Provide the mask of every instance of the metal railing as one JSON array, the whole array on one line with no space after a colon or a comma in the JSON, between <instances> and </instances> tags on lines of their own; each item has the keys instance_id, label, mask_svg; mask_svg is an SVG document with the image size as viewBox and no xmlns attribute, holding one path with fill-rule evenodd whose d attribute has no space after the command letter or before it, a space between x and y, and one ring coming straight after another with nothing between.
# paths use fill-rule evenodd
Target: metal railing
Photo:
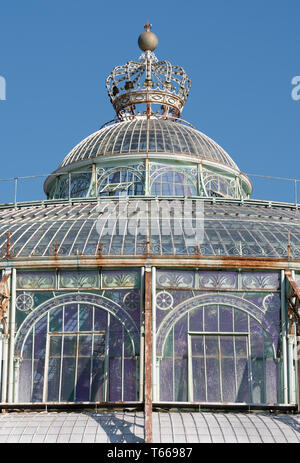
<instances>
[{"instance_id":1,"label":"metal railing","mask_svg":"<svg viewBox=\"0 0 300 463\"><path fill-rule=\"evenodd\" d=\"M44 194L43 189L44 180L48 177L59 177L63 175L69 175L69 184L73 173L65 172L64 174L60 173L43 174L26 176L19 176L8 178L0 178L0 204L16 204L20 202L37 201L44 199L42 196ZM298 205L298 183L300 183L300 179L283 177L272 176L250 173L245 174L253 180L253 190L252 199L261 200L265 200L277 202L285 202ZM87 173L91 174L90 170L72 172L77 175L80 173ZM73 199L76 197L71 196L71 189L69 185L69 198L64 199ZM30 181L29 189L24 187L26 181ZM271 188L266 182L273 182ZM282 188L283 183L290 185ZM259 184L260 179L264 185Z\"/></svg>"}]
</instances>

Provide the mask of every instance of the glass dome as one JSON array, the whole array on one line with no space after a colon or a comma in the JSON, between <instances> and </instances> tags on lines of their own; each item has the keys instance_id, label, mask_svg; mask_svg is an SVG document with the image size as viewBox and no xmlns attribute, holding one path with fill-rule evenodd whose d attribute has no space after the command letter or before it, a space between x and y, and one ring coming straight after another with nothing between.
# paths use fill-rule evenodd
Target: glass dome
<instances>
[{"instance_id":1,"label":"glass dome","mask_svg":"<svg viewBox=\"0 0 300 463\"><path fill-rule=\"evenodd\" d=\"M147 119L141 116L129 121L124 121L111 125L107 126L92 134L77 145L65 158L59 168L65 167L78 162L99 157L121 154L154 153L164 153L194 157L215 162L239 171L238 167L224 149L220 147L217 143L204 134L188 125L168 119L156 118Z\"/></svg>"},{"instance_id":2,"label":"glass dome","mask_svg":"<svg viewBox=\"0 0 300 463\"><path fill-rule=\"evenodd\" d=\"M44 189L49 199L112 196L148 196L201 197L248 198L252 191L251 183L223 148L207 136L181 120L167 119L157 116L145 117L140 115L128 120L124 120L105 126L82 141L67 155L57 170L46 180Z\"/></svg>"}]
</instances>

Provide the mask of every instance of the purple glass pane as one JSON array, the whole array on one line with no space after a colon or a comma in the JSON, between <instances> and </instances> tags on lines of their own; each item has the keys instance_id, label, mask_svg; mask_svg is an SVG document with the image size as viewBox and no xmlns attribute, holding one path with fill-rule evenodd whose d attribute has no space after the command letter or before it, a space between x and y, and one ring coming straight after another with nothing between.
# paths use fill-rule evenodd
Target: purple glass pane
<instances>
[{"instance_id":1,"label":"purple glass pane","mask_svg":"<svg viewBox=\"0 0 300 463\"><path fill-rule=\"evenodd\" d=\"M264 362L262 357L252 356L251 362L252 372L252 402L258 404L265 403L265 379Z\"/></svg>"},{"instance_id":2,"label":"purple glass pane","mask_svg":"<svg viewBox=\"0 0 300 463\"><path fill-rule=\"evenodd\" d=\"M75 357L76 355L76 350L77 338L76 336L66 335L64 337L63 356L66 357Z\"/></svg>"},{"instance_id":3,"label":"purple glass pane","mask_svg":"<svg viewBox=\"0 0 300 463\"><path fill-rule=\"evenodd\" d=\"M107 327L107 318L108 312L106 311L95 307L95 311L94 330L97 331L106 331Z\"/></svg>"},{"instance_id":4,"label":"purple glass pane","mask_svg":"<svg viewBox=\"0 0 300 463\"><path fill-rule=\"evenodd\" d=\"M61 397L61 401L63 402L65 401L70 402L74 401L74 392L75 370L75 358L73 357L66 357L63 359L62 372Z\"/></svg>"},{"instance_id":5,"label":"purple glass pane","mask_svg":"<svg viewBox=\"0 0 300 463\"><path fill-rule=\"evenodd\" d=\"M192 361L193 375L193 397L194 401L201 402L205 402L206 400L205 376L205 369L204 358L202 357L193 357Z\"/></svg>"},{"instance_id":6,"label":"purple glass pane","mask_svg":"<svg viewBox=\"0 0 300 463\"><path fill-rule=\"evenodd\" d=\"M137 400L136 379L136 369L137 363L135 359L124 359L124 401L133 401Z\"/></svg>"},{"instance_id":7,"label":"purple glass pane","mask_svg":"<svg viewBox=\"0 0 300 463\"><path fill-rule=\"evenodd\" d=\"M206 306L204 312L204 327L206 332L217 332L218 330L218 310L217 306Z\"/></svg>"},{"instance_id":8,"label":"purple glass pane","mask_svg":"<svg viewBox=\"0 0 300 463\"><path fill-rule=\"evenodd\" d=\"M96 359L96 357L104 356L105 354L105 335L103 334L99 335L94 335L94 346L93 355Z\"/></svg>"},{"instance_id":9,"label":"purple glass pane","mask_svg":"<svg viewBox=\"0 0 300 463\"><path fill-rule=\"evenodd\" d=\"M64 329L64 331L78 331L78 304L72 304L65 306Z\"/></svg>"},{"instance_id":10,"label":"purple glass pane","mask_svg":"<svg viewBox=\"0 0 300 463\"><path fill-rule=\"evenodd\" d=\"M110 358L109 363L109 400L112 401L121 401L122 399L122 362L121 358Z\"/></svg>"},{"instance_id":11,"label":"purple glass pane","mask_svg":"<svg viewBox=\"0 0 300 463\"><path fill-rule=\"evenodd\" d=\"M175 357L187 355L187 315L186 315L176 323L174 330L174 353Z\"/></svg>"},{"instance_id":12,"label":"purple glass pane","mask_svg":"<svg viewBox=\"0 0 300 463\"><path fill-rule=\"evenodd\" d=\"M189 323L190 331L193 331L198 332L196 331L202 332L203 330L203 310L202 308L200 309L195 309L189 313Z\"/></svg>"},{"instance_id":13,"label":"purple glass pane","mask_svg":"<svg viewBox=\"0 0 300 463\"><path fill-rule=\"evenodd\" d=\"M235 402L236 397L235 384L235 378L234 371L235 373L234 364L234 344L232 336L220 336L221 363L222 381L222 389L223 401L230 402Z\"/></svg>"},{"instance_id":14,"label":"purple glass pane","mask_svg":"<svg viewBox=\"0 0 300 463\"><path fill-rule=\"evenodd\" d=\"M204 337L202 336L193 336L191 340L192 355L193 357L198 356L203 358L204 356Z\"/></svg>"},{"instance_id":15,"label":"purple glass pane","mask_svg":"<svg viewBox=\"0 0 300 463\"><path fill-rule=\"evenodd\" d=\"M224 402L236 402L236 397L234 367L234 358L221 358L222 378L222 394Z\"/></svg>"},{"instance_id":16,"label":"purple glass pane","mask_svg":"<svg viewBox=\"0 0 300 463\"><path fill-rule=\"evenodd\" d=\"M122 355L122 326L120 322L116 319L113 317L111 317L110 327L109 348L110 355L111 357L120 356Z\"/></svg>"},{"instance_id":17,"label":"purple glass pane","mask_svg":"<svg viewBox=\"0 0 300 463\"><path fill-rule=\"evenodd\" d=\"M50 342L49 357L61 357L61 350L62 340L62 336L51 336L50 338Z\"/></svg>"},{"instance_id":18,"label":"purple glass pane","mask_svg":"<svg viewBox=\"0 0 300 463\"><path fill-rule=\"evenodd\" d=\"M184 358L180 359L175 359L174 364L175 372L174 370L175 390L175 396L174 400L177 401L186 401L188 400L187 393L187 378L188 380L187 371L187 358Z\"/></svg>"},{"instance_id":19,"label":"purple glass pane","mask_svg":"<svg viewBox=\"0 0 300 463\"><path fill-rule=\"evenodd\" d=\"M232 332L233 330L233 317L232 308L230 307L224 306L220 306L219 309L219 315L220 331L223 332Z\"/></svg>"},{"instance_id":20,"label":"purple glass pane","mask_svg":"<svg viewBox=\"0 0 300 463\"><path fill-rule=\"evenodd\" d=\"M163 358L160 363L160 400L163 401L173 401L173 359L171 358Z\"/></svg>"},{"instance_id":21,"label":"purple glass pane","mask_svg":"<svg viewBox=\"0 0 300 463\"><path fill-rule=\"evenodd\" d=\"M23 359L20 365L19 380L19 402L22 403L30 402L31 400L31 392L32 370L32 361L27 359Z\"/></svg>"},{"instance_id":22,"label":"purple glass pane","mask_svg":"<svg viewBox=\"0 0 300 463\"><path fill-rule=\"evenodd\" d=\"M212 355L206 358L207 383L208 402L220 402L221 400L220 392L219 371L219 363L218 358Z\"/></svg>"},{"instance_id":23,"label":"purple glass pane","mask_svg":"<svg viewBox=\"0 0 300 463\"><path fill-rule=\"evenodd\" d=\"M42 401L43 397L44 372L45 364L46 335L47 323L47 316L44 316L40 321L36 323L35 327L34 344L34 357L35 359L33 364L34 368L33 375L33 380L32 401L37 402Z\"/></svg>"},{"instance_id":24,"label":"purple glass pane","mask_svg":"<svg viewBox=\"0 0 300 463\"><path fill-rule=\"evenodd\" d=\"M127 357L132 357L133 355L133 348L132 343L130 337L124 328L124 356Z\"/></svg>"},{"instance_id":25,"label":"purple glass pane","mask_svg":"<svg viewBox=\"0 0 300 463\"><path fill-rule=\"evenodd\" d=\"M51 358L49 359L48 370L48 395L47 400L51 402L51 401L55 402L59 401L59 389L60 369L61 363L60 358Z\"/></svg>"},{"instance_id":26,"label":"purple glass pane","mask_svg":"<svg viewBox=\"0 0 300 463\"><path fill-rule=\"evenodd\" d=\"M270 404L279 402L278 397L278 384L277 386L278 380L278 372L277 368L278 368L276 364L272 358L268 358L265 360L266 378L266 403Z\"/></svg>"},{"instance_id":27,"label":"purple glass pane","mask_svg":"<svg viewBox=\"0 0 300 463\"><path fill-rule=\"evenodd\" d=\"M57 332L61 332L63 330L62 323L63 313L63 309L61 308L57 308L59 309L54 309L50 311L49 329L52 333L53 331Z\"/></svg>"},{"instance_id":28,"label":"purple glass pane","mask_svg":"<svg viewBox=\"0 0 300 463\"><path fill-rule=\"evenodd\" d=\"M105 382L104 363L104 358L95 357L93 360L92 381L91 392L91 401L104 401L105 399Z\"/></svg>"},{"instance_id":29,"label":"purple glass pane","mask_svg":"<svg viewBox=\"0 0 300 463\"><path fill-rule=\"evenodd\" d=\"M93 329L93 307L91 306L86 306L82 304L80 304L79 311L79 330L82 331L92 331Z\"/></svg>"},{"instance_id":30,"label":"purple glass pane","mask_svg":"<svg viewBox=\"0 0 300 463\"><path fill-rule=\"evenodd\" d=\"M35 360L33 366L34 366L33 377L32 403L33 402L41 402L43 399L43 395L44 373L44 369L45 365L44 358L43 356L40 360Z\"/></svg>"},{"instance_id":31,"label":"purple glass pane","mask_svg":"<svg viewBox=\"0 0 300 463\"><path fill-rule=\"evenodd\" d=\"M77 373L76 394L76 401L89 401L90 382L91 364L91 359L88 357L78 357Z\"/></svg>"},{"instance_id":32,"label":"purple glass pane","mask_svg":"<svg viewBox=\"0 0 300 463\"><path fill-rule=\"evenodd\" d=\"M236 363L237 387L237 402L250 402L250 382L248 364L248 360L247 337L240 336L235 338Z\"/></svg>"},{"instance_id":33,"label":"purple glass pane","mask_svg":"<svg viewBox=\"0 0 300 463\"><path fill-rule=\"evenodd\" d=\"M37 322L35 326L34 347L34 355L35 359L45 358L46 341L47 321L47 315Z\"/></svg>"},{"instance_id":34,"label":"purple glass pane","mask_svg":"<svg viewBox=\"0 0 300 463\"><path fill-rule=\"evenodd\" d=\"M237 332L248 332L248 315L244 312L240 311L242 310L235 309L234 312L234 331Z\"/></svg>"},{"instance_id":35,"label":"purple glass pane","mask_svg":"<svg viewBox=\"0 0 300 463\"><path fill-rule=\"evenodd\" d=\"M92 336L90 335L81 335L79 336L79 340L78 353L79 357L86 357L91 358L92 352Z\"/></svg>"}]
</instances>

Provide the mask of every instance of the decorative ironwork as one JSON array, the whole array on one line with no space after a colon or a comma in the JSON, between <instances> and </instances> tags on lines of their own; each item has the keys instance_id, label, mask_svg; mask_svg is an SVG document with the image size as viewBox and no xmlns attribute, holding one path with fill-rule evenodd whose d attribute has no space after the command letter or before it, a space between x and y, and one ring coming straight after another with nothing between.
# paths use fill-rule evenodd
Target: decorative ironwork
<instances>
[{"instance_id":1,"label":"decorative ironwork","mask_svg":"<svg viewBox=\"0 0 300 463\"><path fill-rule=\"evenodd\" d=\"M147 51L140 56L139 61L129 61L124 65L116 66L106 80L106 87L111 101L117 114L120 119L131 115L135 115L135 106L141 104L149 105L153 104L162 106L162 114L166 116L170 113L179 117L188 96L191 85L191 81L182 67L172 65L168 60L158 61L154 53L150 51ZM152 113L150 107L145 112L149 117Z\"/></svg>"},{"instance_id":2,"label":"decorative ironwork","mask_svg":"<svg viewBox=\"0 0 300 463\"><path fill-rule=\"evenodd\" d=\"M199 272L199 287L204 288L237 289L238 285L237 277L237 273L235 272L208 271L207 272Z\"/></svg>"},{"instance_id":3,"label":"decorative ironwork","mask_svg":"<svg viewBox=\"0 0 300 463\"><path fill-rule=\"evenodd\" d=\"M55 272L39 271L17 271L17 288L22 289L48 289L55 288Z\"/></svg>"},{"instance_id":4,"label":"decorative ironwork","mask_svg":"<svg viewBox=\"0 0 300 463\"><path fill-rule=\"evenodd\" d=\"M140 297L139 293L134 292L130 292L126 294L123 299L123 302L126 308L131 311L138 309L140 305Z\"/></svg>"},{"instance_id":5,"label":"decorative ironwork","mask_svg":"<svg viewBox=\"0 0 300 463\"><path fill-rule=\"evenodd\" d=\"M242 287L246 289L273 289L278 290L280 286L279 273L277 272L243 272L241 276Z\"/></svg>"},{"instance_id":6,"label":"decorative ironwork","mask_svg":"<svg viewBox=\"0 0 300 463\"><path fill-rule=\"evenodd\" d=\"M19 295L16 300L16 306L18 310L22 311L27 312L33 309L34 304L34 300L32 296L30 294L26 293Z\"/></svg>"},{"instance_id":7,"label":"decorative ironwork","mask_svg":"<svg viewBox=\"0 0 300 463\"><path fill-rule=\"evenodd\" d=\"M77 288L75 287L83 288L88 287L92 288L99 287L99 275L97 271L81 271L77 270L71 271L65 271L61 270L60 273L59 283L60 287L65 288Z\"/></svg>"},{"instance_id":8,"label":"decorative ironwork","mask_svg":"<svg viewBox=\"0 0 300 463\"><path fill-rule=\"evenodd\" d=\"M0 323L2 323L4 333L7 334L8 330L8 326L7 322L8 318L8 310L9 306L10 294L8 282L10 277L10 274L5 274L7 275L4 275L0 282Z\"/></svg>"},{"instance_id":9,"label":"decorative ironwork","mask_svg":"<svg viewBox=\"0 0 300 463\"><path fill-rule=\"evenodd\" d=\"M185 271L169 270L157 269L157 283L158 287L163 287L186 288L195 288L195 271Z\"/></svg>"},{"instance_id":10,"label":"decorative ironwork","mask_svg":"<svg viewBox=\"0 0 300 463\"><path fill-rule=\"evenodd\" d=\"M112 288L133 287L139 287L140 281L140 277L138 271L134 270L103 270L102 275L102 288Z\"/></svg>"},{"instance_id":11,"label":"decorative ironwork","mask_svg":"<svg viewBox=\"0 0 300 463\"><path fill-rule=\"evenodd\" d=\"M167 310L171 308L173 304L173 298L171 294L165 291L160 291L162 292L158 292L156 296L156 304L159 309L163 310Z\"/></svg>"}]
</instances>

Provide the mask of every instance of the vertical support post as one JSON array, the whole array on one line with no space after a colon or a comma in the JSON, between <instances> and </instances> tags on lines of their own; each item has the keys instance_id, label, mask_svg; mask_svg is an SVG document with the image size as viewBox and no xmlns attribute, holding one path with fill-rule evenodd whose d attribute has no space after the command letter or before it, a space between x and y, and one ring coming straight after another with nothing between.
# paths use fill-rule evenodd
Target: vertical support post
<instances>
[{"instance_id":1,"label":"vertical support post","mask_svg":"<svg viewBox=\"0 0 300 463\"><path fill-rule=\"evenodd\" d=\"M11 295L9 309L9 345L8 350L9 348L8 363L8 394L7 399L9 403L13 402L14 378L14 349L15 327L16 293L16 269L12 269L11 276L11 286L10 291Z\"/></svg>"},{"instance_id":2,"label":"vertical support post","mask_svg":"<svg viewBox=\"0 0 300 463\"><path fill-rule=\"evenodd\" d=\"M145 270L145 396L144 400L145 420L145 443L152 443L152 325L152 309L151 274L151 270L148 266Z\"/></svg>"},{"instance_id":3,"label":"vertical support post","mask_svg":"<svg viewBox=\"0 0 300 463\"><path fill-rule=\"evenodd\" d=\"M149 161L148 156L145 160L145 196L149 196L150 194L150 180L149 165Z\"/></svg>"},{"instance_id":4,"label":"vertical support post","mask_svg":"<svg viewBox=\"0 0 300 463\"><path fill-rule=\"evenodd\" d=\"M296 377L294 382L295 396L294 396L297 403L298 409L298 414L300 411L300 354L299 356L300 350L300 332L299 326L295 325L295 334L296 338L295 347L295 356L294 354L295 362L295 375ZM291 272L292 279L295 281L295 272L293 269Z\"/></svg>"},{"instance_id":5,"label":"vertical support post","mask_svg":"<svg viewBox=\"0 0 300 463\"><path fill-rule=\"evenodd\" d=\"M10 322L11 313L8 311L6 323L4 326L4 331L2 337L2 360L3 358L2 367L2 377L1 398L1 402L6 403L7 401L7 393L8 371L8 358L9 350L8 346L9 340L9 336L7 324L8 323ZM2 278L6 275L11 275L11 269L5 269L3 273L2 274Z\"/></svg>"},{"instance_id":6,"label":"vertical support post","mask_svg":"<svg viewBox=\"0 0 300 463\"><path fill-rule=\"evenodd\" d=\"M157 378L156 355L156 268L152 267L151 289L152 307L152 387L153 391L152 396L154 401L157 401Z\"/></svg>"},{"instance_id":7,"label":"vertical support post","mask_svg":"<svg viewBox=\"0 0 300 463\"><path fill-rule=\"evenodd\" d=\"M286 289L285 274L284 270L281 270L281 321L282 343L283 367L283 395L284 404L288 404L288 378L287 357L287 318L286 295Z\"/></svg>"},{"instance_id":8,"label":"vertical support post","mask_svg":"<svg viewBox=\"0 0 300 463\"><path fill-rule=\"evenodd\" d=\"M14 392L13 401L14 403L18 403L19 400L18 395L18 390L19 376L20 362L20 358L18 358L15 360L14 369Z\"/></svg>"},{"instance_id":9,"label":"vertical support post","mask_svg":"<svg viewBox=\"0 0 300 463\"><path fill-rule=\"evenodd\" d=\"M1 323L0 328L0 396L1 398L2 390L2 369L3 347L3 326Z\"/></svg>"},{"instance_id":10,"label":"vertical support post","mask_svg":"<svg viewBox=\"0 0 300 463\"><path fill-rule=\"evenodd\" d=\"M296 376L296 372L297 352L297 336L296 338L297 331L295 322L289 320L288 333L288 364L289 386L289 402L295 404L297 401ZM293 269L290 274L295 281L295 271Z\"/></svg>"},{"instance_id":11,"label":"vertical support post","mask_svg":"<svg viewBox=\"0 0 300 463\"><path fill-rule=\"evenodd\" d=\"M8 356L8 335L6 332L3 336L3 351L2 380L1 397L1 401L6 404L7 398L7 376Z\"/></svg>"},{"instance_id":12,"label":"vertical support post","mask_svg":"<svg viewBox=\"0 0 300 463\"><path fill-rule=\"evenodd\" d=\"M145 273L145 269L143 266L141 269L141 275L140 298L140 353L139 376L139 401L142 402L144 393L144 351L145 345L144 340L145 336L144 315L144 289Z\"/></svg>"},{"instance_id":13,"label":"vertical support post","mask_svg":"<svg viewBox=\"0 0 300 463\"><path fill-rule=\"evenodd\" d=\"M16 303L16 269L12 269L11 286L10 312L9 333L10 336L9 341L9 365L8 388L8 402L11 403L13 402L14 380L14 347L15 335Z\"/></svg>"}]
</instances>

